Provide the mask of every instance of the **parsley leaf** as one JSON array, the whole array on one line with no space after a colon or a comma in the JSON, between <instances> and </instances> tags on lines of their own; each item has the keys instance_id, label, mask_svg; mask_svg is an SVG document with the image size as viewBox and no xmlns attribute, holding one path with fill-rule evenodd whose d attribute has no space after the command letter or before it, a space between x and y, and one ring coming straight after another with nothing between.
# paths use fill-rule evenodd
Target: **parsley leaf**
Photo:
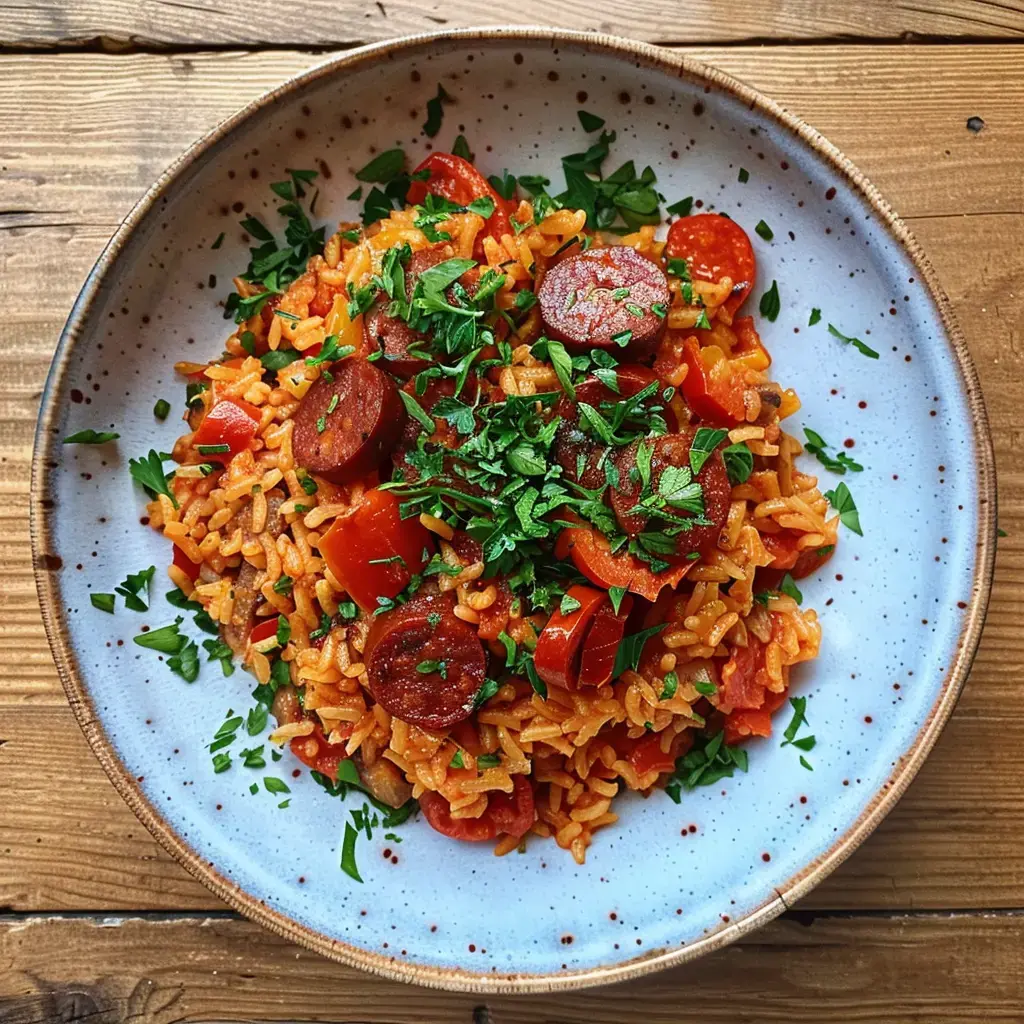
<instances>
[{"instance_id":1,"label":"parsley leaf","mask_svg":"<svg viewBox=\"0 0 1024 1024\"><path fill-rule=\"evenodd\" d=\"M781 303L777 286L777 282L773 280L771 288L762 295L759 306L759 310L762 316L771 322L775 322L781 309Z\"/></svg>"},{"instance_id":2,"label":"parsley leaf","mask_svg":"<svg viewBox=\"0 0 1024 1024\"><path fill-rule=\"evenodd\" d=\"M808 322L808 326L815 326L821 319L821 309L814 307L811 311Z\"/></svg>"},{"instance_id":3,"label":"parsley leaf","mask_svg":"<svg viewBox=\"0 0 1024 1024\"><path fill-rule=\"evenodd\" d=\"M90 592L90 601L93 607L111 614L113 614L115 609L115 595L111 593L106 593Z\"/></svg>"},{"instance_id":4,"label":"parsley leaf","mask_svg":"<svg viewBox=\"0 0 1024 1024\"><path fill-rule=\"evenodd\" d=\"M198 648L194 641L188 640L177 653L167 658L167 665L172 671L179 675L188 683L194 682L200 671Z\"/></svg>"},{"instance_id":5,"label":"parsley leaf","mask_svg":"<svg viewBox=\"0 0 1024 1024\"><path fill-rule=\"evenodd\" d=\"M829 323L828 328L829 334L846 344L851 344L855 348L863 355L869 358L875 359L879 359L879 353L871 348L858 338L847 336L841 333L833 324Z\"/></svg>"},{"instance_id":6,"label":"parsley leaf","mask_svg":"<svg viewBox=\"0 0 1024 1024\"><path fill-rule=\"evenodd\" d=\"M163 456L155 450L151 449L146 457L138 459L129 459L129 471L132 478L142 485L147 492L154 498L159 494L167 496L175 509L179 508L178 502L168 487L168 482L163 470Z\"/></svg>"},{"instance_id":7,"label":"parsley leaf","mask_svg":"<svg viewBox=\"0 0 1024 1024\"><path fill-rule=\"evenodd\" d=\"M724 429L714 429L700 426L695 433L690 449L689 458L691 470L694 476L698 474L719 444L728 436L728 431Z\"/></svg>"},{"instance_id":8,"label":"parsley leaf","mask_svg":"<svg viewBox=\"0 0 1024 1024\"><path fill-rule=\"evenodd\" d=\"M666 623L662 623L640 631L623 638L617 650L612 676L613 680L627 670L635 671L638 667L645 643L651 637L665 628Z\"/></svg>"},{"instance_id":9,"label":"parsley leaf","mask_svg":"<svg viewBox=\"0 0 1024 1024\"><path fill-rule=\"evenodd\" d=\"M734 485L745 483L749 478L753 469L753 455L746 443L740 442L724 448L722 454L730 482Z\"/></svg>"},{"instance_id":10,"label":"parsley leaf","mask_svg":"<svg viewBox=\"0 0 1024 1024\"><path fill-rule=\"evenodd\" d=\"M444 113L443 102L451 102L452 98L439 83L435 97L427 101L426 107L427 111L427 118L422 127L423 132L431 138L437 135L440 130Z\"/></svg>"},{"instance_id":11,"label":"parsley leaf","mask_svg":"<svg viewBox=\"0 0 1024 1024\"><path fill-rule=\"evenodd\" d=\"M605 120L598 116L590 113L584 110L580 109L577 113L580 123L585 132L589 133L597 130L601 128L605 125Z\"/></svg>"},{"instance_id":12,"label":"parsley leaf","mask_svg":"<svg viewBox=\"0 0 1024 1024\"><path fill-rule=\"evenodd\" d=\"M779 591L795 600L798 605L802 604L803 596L796 584L791 574L787 571L779 585Z\"/></svg>"},{"instance_id":13,"label":"parsley leaf","mask_svg":"<svg viewBox=\"0 0 1024 1024\"><path fill-rule=\"evenodd\" d=\"M160 628L139 634L132 639L138 646L168 654L177 654L187 642L187 638L180 633L179 627L183 619L179 615L173 623Z\"/></svg>"},{"instance_id":14,"label":"parsley leaf","mask_svg":"<svg viewBox=\"0 0 1024 1024\"><path fill-rule=\"evenodd\" d=\"M393 148L379 153L354 174L357 180L370 183L389 183L405 170L406 156L403 150L399 148Z\"/></svg>"},{"instance_id":15,"label":"parsley leaf","mask_svg":"<svg viewBox=\"0 0 1024 1024\"><path fill-rule=\"evenodd\" d=\"M851 493L845 483L841 482L835 490L826 491L824 496L839 514L841 522L859 536L863 536L857 508Z\"/></svg>"},{"instance_id":16,"label":"parsley leaf","mask_svg":"<svg viewBox=\"0 0 1024 1024\"><path fill-rule=\"evenodd\" d=\"M755 231L760 237L766 241L771 241L774 237L774 233L767 223L762 218L755 227Z\"/></svg>"},{"instance_id":17,"label":"parsley leaf","mask_svg":"<svg viewBox=\"0 0 1024 1024\"><path fill-rule=\"evenodd\" d=\"M120 437L120 433L108 431L97 431L91 428L87 428L65 437L62 442L64 444L81 444L98 445L107 443Z\"/></svg>"},{"instance_id":18,"label":"parsley leaf","mask_svg":"<svg viewBox=\"0 0 1024 1024\"><path fill-rule=\"evenodd\" d=\"M128 609L138 612L146 612L149 607L149 588L156 571L155 565L134 574L128 574L126 579L115 588L115 592L124 598L125 605Z\"/></svg>"}]
</instances>

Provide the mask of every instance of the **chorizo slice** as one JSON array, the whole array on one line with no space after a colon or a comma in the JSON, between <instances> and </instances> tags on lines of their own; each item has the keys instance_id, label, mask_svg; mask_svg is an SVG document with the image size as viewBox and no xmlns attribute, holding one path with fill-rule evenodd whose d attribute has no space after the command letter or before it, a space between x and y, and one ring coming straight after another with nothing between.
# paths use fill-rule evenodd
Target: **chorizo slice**
<instances>
[{"instance_id":1,"label":"chorizo slice","mask_svg":"<svg viewBox=\"0 0 1024 1024\"><path fill-rule=\"evenodd\" d=\"M711 212L682 217L671 225L665 247L665 255L670 258L685 259L693 279L718 284L727 276L732 282L733 292L723 305L733 316L753 287L756 274L756 261L749 238L744 230L732 219Z\"/></svg>"},{"instance_id":2,"label":"chorizo slice","mask_svg":"<svg viewBox=\"0 0 1024 1024\"><path fill-rule=\"evenodd\" d=\"M333 483L342 484L356 479L377 468L390 453L400 438L407 416L395 385L387 375L363 359L351 358L334 364L331 379L321 376L310 388L300 403L294 417L293 447L299 465Z\"/></svg>"},{"instance_id":3,"label":"chorizo slice","mask_svg":"<svg viewBox=\"0 0 1024 1024\"><path fill-rule=\"evenodd\" d=\"M578 403L585 403L597 409L603 402L616 402L637 394L658 378L650 368L636 364L623 364L615 368L617 392L595 376L589 377L576 387L576 402L565 395L559 400L555 412L561 419L553 446L554 457L561 467L566 478L588 489L600 488L606 481L602 456L608 447L580 429ZM661 402L660 395L656 394L650 399L651 403Z\"/></svg>"},{"instance_id":4,"label":"chorizo slice","mask_svg":"<svg viewBox=\"0 0 1024 1024\"><path fill-rule=\"evenodd\" d=\"M634 357L648 356L653 352L664 326L669 297L667 276L659 266L629 246L612 246L588 250L563 260L546 274L538 292L541 314L547 334L562 341L572 352L586 352L595 347L621 352L621 345Z\"/></svg>"},{"instance_id":5,"label":"chorizo slice","mask_svg":"<svg viewBox=\"0 0 1024 1024\"><path fill-rule=\"evenodd\" d=\"M375 301L364 316L364 337L369 351L383 350L381 367L400 378L408 378L429 367L430 362L415 355L410 355L408 350L425 345L429 340L426 334L415 330L403 319L388 315L386 309L389 301L385 296ZM406 268L405 277L406 295L411 297L419 276L426 270L453 257L451 247L439 246L434 248L419 250L412 255Z\"/></svg>"},{"instance_id":6,"label":"chorizo slice","mask_svg":"<svg viewBox=\"0 0 1024 1024\"><path fill-rule=\"evenodd\" d=\"M368 634L364 651L371 695L384 709L401 720L431 731L440 732L469 717L474 708L475 698L486 678L486 653L474 627L456 617L449 599L437 597L417 600L376 617Z\"/></svg>"},{"instance_id":7,"label":"chorizo slice","mask_svg":"<svg viewBox=\"0 0 1024 1024\"><path fill-rule=\"evenodd\" d=\"M697 525L676 534L676 551L657 555L672 564L685 560L695 552L702 553L715 547L728 515L731 496L731 486L720 450L716 449L701 468L695 479L700 485L705 519L710 520L710 525ZM633 511L641 496L641 484L636 467L639 442L635 442L615 456L620 481L619 488L610 490L612 507L624 532L633 537L645 530L649 517L646 513ZM690 450L696 431L688 430L679 433L664 435L647 444L652 444L650 480L652 491L657 495L664 472L670 467L690 468ZM665 508L667 513L684 519L693 517L693 513L668 503Z\"/></svg>"}]
</instances>

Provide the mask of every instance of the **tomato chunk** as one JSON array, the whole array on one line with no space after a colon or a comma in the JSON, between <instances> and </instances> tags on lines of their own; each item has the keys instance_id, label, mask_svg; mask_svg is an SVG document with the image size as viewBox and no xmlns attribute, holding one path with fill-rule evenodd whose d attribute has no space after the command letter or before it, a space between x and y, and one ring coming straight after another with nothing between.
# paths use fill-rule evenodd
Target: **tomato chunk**
<instances>
[{"instance_id":1,"label":"tomato chunk","mask_svg":"<svg viewBox=\"0 0 1024 1024\"><path fill-rule=\"evenodd\" d=\"M771 722L773 713L785 703L789 691L785 690L780 693L766 691L764 703L761 708L736 710L725 718L725 743L733 745L753 737L769 737L771 733Z\"/></svg>"},{"instance_id":2,"label":"tomato chunk","mask_svg":"<svg viewBox=\"0 0 1024 1024\"><path fill-rule=\"evenodd\" d=\"M275 616L259 623L251 630L249 639L252 644L258 643L276 634L278 626L279 616Z\"/></svg>"},{"instance_id":3,"label":"tomato chunk","mask_svg":"<svg viewBox=\"0 0 1024 1024\"><path fill-rule=\"evenodd\" d=\"M510 218L514 208L510 202L503 199L471 163L450 153L433 153L418 166L415 172L430 171L430 178L424 181L413 180L407 194L407 202L414 205L421 205L428 193L436 195L462 206L466 206L475 199L488 198L493 200L495 205L493 213L486 219L484 233L498 241L505 234L512 234ZM478 237L477 246L483 251Z\"/></svg>"},{"instance_id":4,"label":"tomato chunk","mask_svg":"<svg viewBox=\"0 0 1024 1024\"><path fill-rule=\"evenodd\" d=\"M770 589L778 589L787 570L794 579L802 579L815 573L827 563L834 552L834 545L829 545L816 548L797 549L797 535L786 532L762 535L761 539L766 549L773 557L772 563L758 571L758 583Z\"/></svg>"},{"instance_id":5,"label":"tomato chunk","mask_svg":"<svg viewBox=\"0 0 1024 1024\"><path fill-rule=\"evenodd\" d=\"M292 739L289 744L291 752L308 767L330 778L332 782L337 782L339 764L348 758L345 749L345 743L328 743L321 726L317 722L311 734ZM336 730L347 740L353 730L352 723L340 723Z\"/></svg>"},{"instance_id":6,"label":"tomato chunk","mask_svg":"<svg viewBox=\"0 0 1024 1024\"><path fill-rule=\"evenodd\" d=\"M682 356L688 371L682 383L683 396L692 410L704 419L718 423L725 421L743 422L745 418L742 381L734 374L724 358L709 366L696 339L691 337L684 342Z\"/></svg>"},{"instance_id":7,"label":"tomato chunk","mask_svg":"<svg viewBox=\"0 0 1024 1024\"><path fill-rule=\"evenodd\" d=\"M671 258L681 258L687 261L692 279L718 284L726 276L733 282L733 292L723 305L733 315L752 289L756 274L756 262L750 240L746 233L735 221L717 214L705 213L684 217L674 222L670 228L665 248L666 255Z\"/></svg>"},{"instance_id":8,"label":"tomato chunk","mask_svg":"<svg viewBox=\"0 0 1024 1024\"><path fill-rule=\"evenodd\" d=\"M186 574L194 584L199 577L200 571L200 565L192 561L179 546L174 545L173 550L173 565Z\"/></svg>"},{"instance_id":9,"label":"tomato chunk","mask_svg":"<svg viewBox=\"0 0 1024 1024\"><path fill-rule=\"evenodd\" d=\"M721 685L719 691L719 696L722 703L736 709L756 710L764 706L766 689L764 645L753 633L748 632L748 646L734 648L728 660L721 670Z\"/></svg>"},{"instance_id":10,"label":"tomato chunk","mask_svg":"<svg viewBox=\"0 0 1024 1024\"><path fill-rule=\"evenodd\" d=\"M521 775L513 776L513 793L508 795L495 790L489 794L487 808L479 818L452 819L449 801L436 792L426 792L420 798L420 807L431 828L450 838L473 842L492 840L499 834L506 834L518 838L526 834L534 823L535 815L533 792L528 780Z\"/></svg>"},{"instance_id":11,"label":"tomato chunk","mask_svg":"<svg viewBox=\"0 0 1024 1024\"><path fill-rule=\"evenodd\" d=\"M375 488L366 492L362 501L355 509L337 518L320 543L320 551L332 573L360 608L367 613L377 610L379 597L394 598L407 586L412 576L424 566L424 553L429 557L434 549L433 535L421 525L418 518L402 519L399 512L399 500L390 492Z\"/></svg>"},{"instance_id":12,"label":"tomato chunk","mask_svg":"<svg viewBox=\"0 0 1024 1024\"><path fill-rule=\"evenodd\" d=\"M668 754L661 750L661 735L652 733L639 741L632 751L628 754L627 759L639 776L656 769L660 773L674 771L676 757L675 750L675 743L670 744L670 748Z\"/></svg>"},{"instance_id":13,"label":"tomato chunk","mask_svg":"<svg viewBox=\"0 0 1024 1024\"><path fill-rule=\"evenodd\" d=\"M534 655L534 664L540 678L549 685L571 690L578 689L580 654L583 643L599 608L608 602L607 595L603 591L580 585L572 585L565 596L578 604L575 609L564 614L557 608L544 627L538 639Z\"/></svg>"},{"instance_id":14,"label":"tomato chunk","mask_svg":"<svg viewBox=\"0 0 1024 1024\"><path fill-rule=\"evenodd\" d=\"M261 419L260 411L253 405L237 398L227 398L217 401L207 414L193 436L193 445L197 450L210 446L216 447L227 446L227 451L199 451L203 457L226 463L237 454L247 448L255 435Z\"/></svg>"}]
</instances>

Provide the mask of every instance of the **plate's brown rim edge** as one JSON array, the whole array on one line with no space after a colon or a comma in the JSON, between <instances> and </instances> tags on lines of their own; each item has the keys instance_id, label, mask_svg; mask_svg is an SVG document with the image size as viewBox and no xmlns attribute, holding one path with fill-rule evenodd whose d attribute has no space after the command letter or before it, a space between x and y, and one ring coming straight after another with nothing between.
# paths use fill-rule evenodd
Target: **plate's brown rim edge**
<instances>
[{"instance_id":1,"label":"plate's brown rim edge","mask_svg":"<svg viewBox=\"0 0 1024 1024\"><path fill-rule=\"evenodd\" d=\"M810 126L755 89L684 54L613 36L529 26L474 28L409 36L347 51L301 73L246 105L188 148L145 193L120 226L89 275L64 327L44 388L33 452L30 509L33 568L45 629L58 671L78 723L115 788L151 833L174 858L229 905L279 935L336 960L391 979L447 990L487 994L553 992L621 981L696 959L767 923L818 884L861 844L898 800L925 760L956 704L979 643L991 591L996 545L996 477L991 435L978 376L948 298L918 242L875 187L841 151ZM978 459L977 553L969 605L955 656L928 717L886 784L843 835L760 906L715 932L679 949L655 950L619 964L559 974L490 974L404 963L330 939L262 904L197 856L149 803L112 749L82 684L57 601L59 589L47 559L50 536L43 501L48 489L48 466L56 439L52 425L60 383L84 322L118 253L163 192L201 156L259 109L338 70L387 58L392 54L456 42L518 41L573 46L638 60L653 68L723 89L774 120L817 152L866 200L916 266L939 312L965 391Z\"/></svg>"}]
</instances>

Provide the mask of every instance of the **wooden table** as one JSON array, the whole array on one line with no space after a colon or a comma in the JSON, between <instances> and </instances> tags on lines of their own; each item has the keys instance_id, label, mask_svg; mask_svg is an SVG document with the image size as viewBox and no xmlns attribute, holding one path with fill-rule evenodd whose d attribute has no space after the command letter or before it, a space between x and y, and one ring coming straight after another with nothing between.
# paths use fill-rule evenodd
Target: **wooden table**
<instances>
[{"instance_id":1,"label":"wooden table","mask_svg":"<svg viewBox=\"0 0 1024 1024\"><path fill-rule=\"evenodd\" d=\"M1024 0L939 0L917 5L874 0L653 0L629 5L608 0L520 0L513 9L521 21L611 31L677 46L757 86L824 132L868 174L912 225L954 301L984 385L999 466L1001 544L988 626L964 697L930 760L895 812L861 850L798 908L737 945L690 966L608 989L523 999L445 995L374 979L289 945L231 913L159 848L113 791L73 720L47 649L32 579L28 524L29 463L37 405L52 351L72 301L100 249L142 191L188 143L257 94L336 49L401 33L501 21L501 10L486 0L306 0L290 6L268 0L198 4L160 0L0 0L0 493L0 1018L5 1024L250 1019L358 1021L563 1022L784 1020L788 1021L1024 1021L1024 644L1019 624L1024 609L1024 473L1015 454L1024 436L1016 405L1024 400Z\"/></svg>"}]
</instances>

